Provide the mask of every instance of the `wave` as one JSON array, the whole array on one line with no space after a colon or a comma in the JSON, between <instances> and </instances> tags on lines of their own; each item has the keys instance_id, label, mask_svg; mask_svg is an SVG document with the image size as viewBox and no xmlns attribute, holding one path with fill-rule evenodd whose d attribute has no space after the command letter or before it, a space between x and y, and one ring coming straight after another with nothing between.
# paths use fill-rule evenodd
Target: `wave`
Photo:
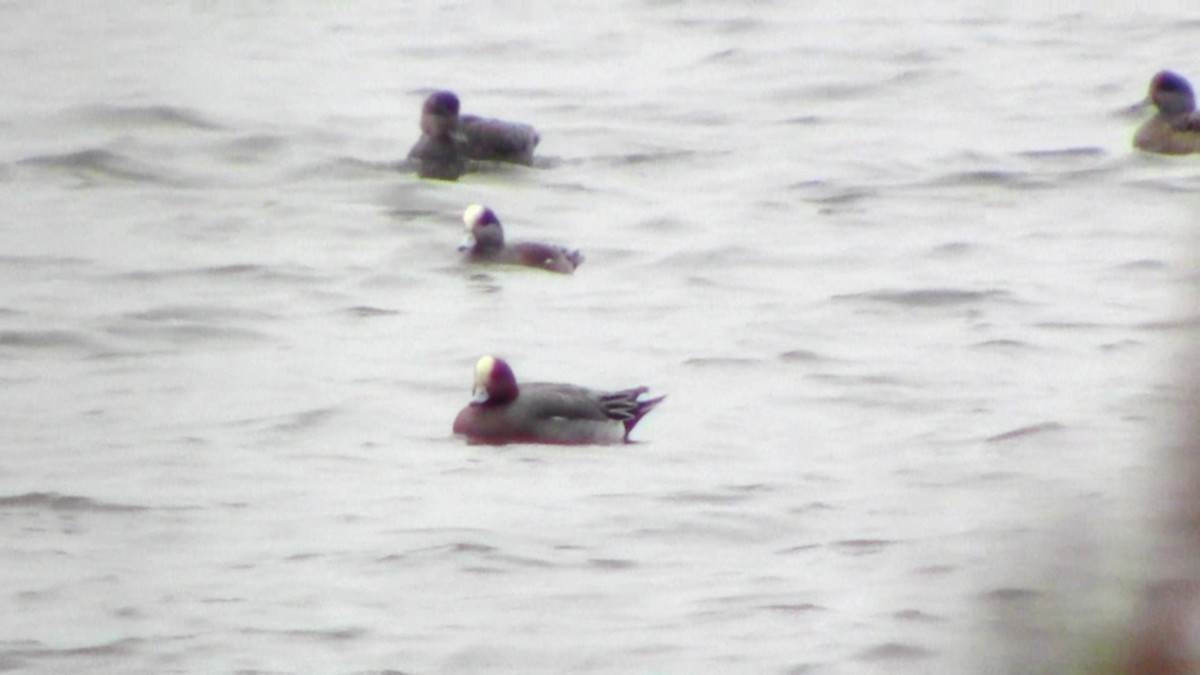
<instances>
[{"instance_id":1,"label":"wave","mask_svg":"<svg viewBox=\"0 0 1200 675\"><path fill-rule=\"evenodd\" d=\"M7 509L38 509L59 512L137 512L149 510L148 507L138 505L104 502L81 496L67 495L55 492L33 492L8 496L0 496L0 510Z\"/></svg>"},{"instance_id":2,"label":"wave","mask_svg":"<svg viewBox=\"0 0 1200 675\"><path fill-rule=\"evenodd\" d=\"M113 275L112 279L145 282L156 282L183 279L227 279L260 282L279 282L286 283L327 281L329 277L316 274L313 268L294 266L288 269L281 269L277 266L271 266L247 263L236 263L225 265L177 269L153 270L141 270Z\"/></svg>"},{"instance_id":3,"label":"wave","mask_svg":"<svg viewBox=\"0 0 1200 675\"><path fill-rule=\"evenodd\" d=\"M984 441L990 443L1003 442L1040 434L1059 431L1065 428L1060 422L1048 421L1018 428L988 437Z\"/></svg>"},{"instance_id":4,"label":"wave","mask_svg":"<svg viewBox=\"0 0 1200 675\"><path fill-rule=\"evenodd\" d=\"M151 127L208 131L218 131L226 129L195 111L179 107L164 105L134 106L120 106L105 104L94 104L71 109L64 115L70 118L111 126L130 127Z\"/></svg>"},{"instance_id":5,"label":"wave","mask_svg":"<svg viewBox=\"0 0 1200 675\"><path fill-rule=\"evenodd\" d=\"M16 165L64 172L88 182L122 182L145 183L181 187L185 187L180 180L164 175L159 169L106 149L94 148L59 154L36 155L16 161Z\"/></svg>"},{"instance_id":6,"label":"wave","mask_svg":"<svg viewBox=\"0 0 1200 675\"><path fill-rule=\"evenodd\" d=\"M863 293L834 295L833 300L862 300L922 308L955 306L975 304L989 300L1009 297L1009 292L997 289L990 289L979 291L948 288L931 288L900 291L876 291Z\"/></svg>"},{"instance_id":7,"label":"wave","mask_svg":"<svg viewBox=\"0 0 1200 675\"><path fill-rule=\"evenodd\" d=\"M92 350L95 346L93 340L82 333L74 331L41 329L43 330L6 330L0 331L0 348L35 350Z\"/></svg>"}]
</instances>

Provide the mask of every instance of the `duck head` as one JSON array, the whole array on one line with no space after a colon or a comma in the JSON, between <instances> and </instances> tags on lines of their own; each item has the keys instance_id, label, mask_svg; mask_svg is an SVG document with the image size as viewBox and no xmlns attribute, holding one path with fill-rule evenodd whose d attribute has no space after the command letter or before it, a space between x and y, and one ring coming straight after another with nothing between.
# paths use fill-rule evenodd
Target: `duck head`
<instances>
[{"instance_id":1,"label":"duck head","mask_svg":"<svg viewBox=\"0 0 1200 675\"><path fill-rule=\"evenodd\" d=\"M513 371L505 361L493 356L484 356L476 363L472 405L497 405L507 403L517 398L519 390Z\"/></svg>"},{"instance_id":2,"label":"duck head","mask_svg":"<svg viewBox=\"0 0 1200 675\"><path fill-rule=\"evenodd\" d=\"M1181 76L1171 71L1164 70L1156 74L1150 84L1148 100L1153 103L1161 113L1169 116L1188 115L1196 109L1194 93L1189 83Z\"/></svg>"},{"instance_id":3,"label":"duck head","mask_svg":"<svg viewBox=\"0 0 1200 675\"><path fill-rule=\"evenodd\" d=\"M436 91L428 96L423 105L420 127L423 133L435 136L454 133L458 129L460 104L456 95L449 91Z\"/></svg>"},{"instance_id":4,"label":"duck head","mask_svg":"<svg viewBox=\"0 0 1200 675\"><path fill-rule=\"evenodd\" d=\"M481 253L487 253L497 251L504 247L504 237L501 223L491 209L477 203L466 208L462 217L467 233L457 249L463 252L474 250Z\"/></svg>"}]
</instances>

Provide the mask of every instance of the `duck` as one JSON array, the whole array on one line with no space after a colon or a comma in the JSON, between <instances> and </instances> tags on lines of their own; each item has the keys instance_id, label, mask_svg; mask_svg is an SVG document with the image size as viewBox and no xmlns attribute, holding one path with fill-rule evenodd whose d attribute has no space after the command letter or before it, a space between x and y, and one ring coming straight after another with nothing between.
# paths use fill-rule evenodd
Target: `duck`
<instances>
[{"instance_id":1,"label":"duck","mask_svg":"<svg viewBox=\"0 0 1200 675\"><path fill-rule=\"evenodd\" d=\"M541 138L532 125L470 115L460 115L460 100L452 91L439 90L429 95L423 103L420 124L422 135L409 152L408 159L417 162L420 177L455 181L467 170L467 160L505 162L531 166L535 149Z\"/></svg>"},{"instance_id":2,"label":"duck","mask_svg":"<svg viewBox=\"0 0 1200 675\"><path fill-rule=\"evenodd\" d=\"M475 367L475 380L472 401L456 415L453 425L453 432L476 444L536 443L566 445L585 445L629 443L631 433L641 419L661 403L666 396L642 399L649 389L644 386L610 392L598 391L575 385L552 383L526 383L519 385L509 364L501 358L488 355L480 358Z\"/></svg>"},{"instance_id":3,"label":"duck","mask_svg":"<svg viewBox=\"0 0 1200 675\"><path fill-rule=\"evenodd\" d=\"M465 209L462 217L467 233L458 249L469 263L492 263L527 266L564 274L572 274L584 259L582 252L548 244L529 242L505 243L503 226L491 208L478 204L472 204Z\"/></svg>"},{"instance_id":4,"label":"duck","mask_svg":"<svg viewBox=\"0 0 1200 675\"><path fill-rule=\"evenodd\" d=\"M460 101L452 92L438 91L430 95L424 102L420 124L422 135L409 152L408 159L417 163L418 175L423 178L443 180L456 180L465 172L466 164L461 147L463 140L458 129Z\"/></svg>"},{"instance_id":5,"label":"duck","mask_svg":"<svg viewBox=\"0 0 1200 675\"><path fill-rule=\"evenodd\" d=\"M1151 80L1146 102L1154 105L1157 110L1155 116L1143 123L1134 136L1133 145L1143 151L1165 154L1187 154L1200 152L1200 116L1196 112L1195 96L1188 80L1168 69L1157 73Z\"/></svg>"}]
</instances>

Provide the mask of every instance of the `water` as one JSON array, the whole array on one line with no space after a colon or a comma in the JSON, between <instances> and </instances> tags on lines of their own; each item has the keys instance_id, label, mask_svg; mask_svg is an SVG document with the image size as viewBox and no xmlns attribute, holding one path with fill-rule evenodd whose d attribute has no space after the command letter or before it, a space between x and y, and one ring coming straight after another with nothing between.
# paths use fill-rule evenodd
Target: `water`
<instances>
[{"instance_id":1,"label":"water","mask_svg":"<svg viewBox=\"0 0 1200 675\"><path fill-rule=\"evenodd\" d=\"M0 300L1 558L0 668L25 672L783 673L964 672L1006 663L1012 615L1049 630L1115 620L1152 565L1153 489L1183 394L1184 345L1195 337L1196 160L1135 155L1128 147L1138 117L1125 111L1162 66L1186 71L1198 26L1162 10L1104 15L918 4L895 16L862 6L639 1L566 8L545 3L260 5L213 2L109 5L7 4L0 11L10 33L0 59ZM635 430L636 444L616 448L472 447L450 436L450 422L469 396L474 362L484 352L505 356L520 377L614 388L645 384L669 398ZM542 137L538 167L496 169L452 183L423 182L393 168L416 138L420 102L430 88L455 89L468 112L534 123ZM460 266L461 209L477 201L495 208L512 237L580 247L588 258L574 277Z\"/></svg>"}]
</instances>

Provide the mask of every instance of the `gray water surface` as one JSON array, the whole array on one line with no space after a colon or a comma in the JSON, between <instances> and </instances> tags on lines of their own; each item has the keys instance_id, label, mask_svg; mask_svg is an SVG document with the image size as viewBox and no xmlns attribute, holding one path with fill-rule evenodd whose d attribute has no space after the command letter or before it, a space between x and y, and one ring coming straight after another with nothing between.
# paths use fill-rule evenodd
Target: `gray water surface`
<instances>
[{"instance_id":1,"label":"gray water surface","mask_svg":"<svg viewBox=\"0 0 1200 675\"><path fill-rule=\"evenodd\" d=\"M1196 338L1195 252L1200 164L1131 152L1136 103L1156 69L1173 67L1195 80L1200 23L1163 13L1021 13L931 3L877 10L872 3L711 2L250 4L212 1L151 3L0 5L7 36L0 59L0 397L0 669L27 672L782 673L981 672L1005 659L1005 616L1059 629L1110 617L1143 578L1160 451L1177 422L1184 345ZM603 448L473 447L450 435L451 420L469 398L474 360L489 352L506 357L521 378L616 388L644 384L669 398L634 431L635 445ZM543 138L536 167L498 167L451 183L425 182L394 167L416 139L420 102L432 88L455 89L466 111L533 123ZM461 209L477 201L495 208L511 236L580 247L588 259L573 277L460 265ZM1063 609L1057 591L1083 600Z\"/></svg>"}]
</instances>

